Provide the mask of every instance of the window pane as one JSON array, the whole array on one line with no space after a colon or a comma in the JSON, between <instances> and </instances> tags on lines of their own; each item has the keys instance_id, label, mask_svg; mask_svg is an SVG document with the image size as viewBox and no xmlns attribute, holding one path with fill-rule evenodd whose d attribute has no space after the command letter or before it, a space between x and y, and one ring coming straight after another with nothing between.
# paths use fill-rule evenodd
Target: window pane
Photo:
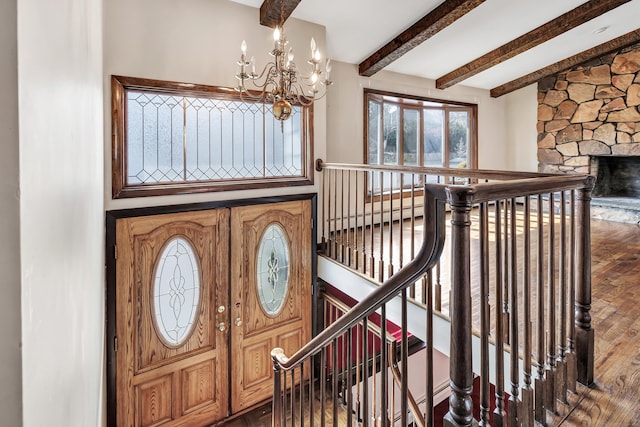
<instances>
[{"instance_id":1,"label":"window pane","mask_svg":"<svg viewBox=\"0 0 640 427\"><path fill-rule=\"evenodd\" d=\"M245 162L246 171L246 175L250 177L259 177L263 175L263 168L264 146L262 143L264 137L263 132L262 120L263 114L263 104L247 104L247 109L245 112L243 122L244 126L243 131L243 136L245 141L256 141L256 143L250 144L245 142L243 145L243 154Z\"/></svg>"},{"instance_id":2,"label":"window pane","mask_svg":"<svg viewBox=\"0 0 640 427\"><path fill-rule=\"evenodd\" d=\"M406 165L416 166L420 164L419 152L420 110L404 109L403 112L403 129L404 133L403 135L404 153L403 164Z\"/></svg>"},{"instance_id":3,"label":"window pane","mask_svg":"<svg viewBox=\"0 0 640 427\"><path fill-rule=\"evenodd\" d=\"M444 166L443 161L444 121L444 111L440 110L424 109L424 166L439 167Z\"/></svg>"},{"instance_id":4,"label":"window pane","mask_svg":"<svg viewBox=\"0 0 640 427\"><path fill-rule=\"evenodd\" d=\"M182 179L183 169L183 144L182 139L183 117L182 97L145 93L131 90L127 95L127 122L128 126L126 130L128 140L127 153L129 161L127 165L127 177L130 183L164 182L174 182Z\"/></svg>"},{"instance_id":5,"label":"window pane","mask_svg":"<svg viewBox=\"0 0 640 427\"><path fill-rule=\"evenodd\" d=\"M285 175L294 175L302 173L302 145L298 142L302 140L302 111L300 106L293 106L291 116L285 123L284 129L286 145L285 148L285 155L284 170L286 171Z\"/></svg>"},{"instance_id":6,"label":"window pane","mask_svg":"<svg viewBox=\"0 0 640 427\"><path fill-rule=\"evenodd\" d=\"M127 176L129 184L200 181L285 176L300 176L303 172L303 157L302 107L294 105L291 117L282 124L272 116L270 105L266 109L264 104L209 98L172 96L134 91L127 91Z\"/></svg>"},{"instance_id":7,"label":"window pane","mask_svg":"<svg viewBox=\"0 0 640 427\"><path fill-rule=\"evenodd\" d=\"M368 107L368 164L379 164L379 148L381 139L380 136L380 104L369 100Z\"/></svg>"},{"instance_id":8,"label":"window pane","mask_svg":"<svg viewBox=\"0 0 640 427\"><path fill-rule=\"evenodd\" d=\"M449 112L449 165L452 167L458 167L467 168L469 159L468 140L469 142L469 114L465 111Z\"/></svg>"},{"instance_id":9,"label":"window pane","mask_svg":"<svg viewBox=\"0 0 640 427\"><path fill-rule=\"evenodd\" d=\"M384 152L384 164L389 165L397 165L399 158L398 128L399 116L399 110L397 106L384 103L383 116L384 121L383 126Z\"/></svg>"},{"instance_id":10,"label":"window pane","mask_svg":"<svg viewBox=\"0 0 640 427\"><path fill-rule=\"evenodd\" d=\"M112 120L115 138L113 157L114 171L112 185L114 198L224 190L229 189L272 187L312 183L310 143L313 129L310 122L313 106L293 105L291 116L282 123L273 116L271 103L243 99L238 93L215 87L201 86L196 93L183 90L184 84L114 76L112 80L114 99L124 101L124 108L114 109Z\"/></svg>"},{"instance_id":11,"label":"window pane","mask_svg":"<svg viewBox=\"0 0 640 427\"><path fill-rule=\"evenodd\" d=\"M266 176L285 176L294 173L298 173L302 171L302 151L301 147L295 147L300 144L297 140L302 137L301 122L302 124L302 111L300 106L293 106L290 118L282 123L274 118L271 109L271 104L265 108L266 117L265 124L265 156Z\"/></svg>"},{"instance_id":12,"label":"window pane","mask_svg":"<svg viewBox=\"0 0 640 427\"><path fill-rule=\"evenodd\" d=\"M476 128L474 121L476 106L463 104L442 102L413 96L405 97L400 94L389 94L365 89L368 112L366 115L368 136L365 142L367 153L366 159L369 164L376 164L437 167L476 167L475 157L477 143L475 133L470 131Z\"/></svg>"}]
</instances>

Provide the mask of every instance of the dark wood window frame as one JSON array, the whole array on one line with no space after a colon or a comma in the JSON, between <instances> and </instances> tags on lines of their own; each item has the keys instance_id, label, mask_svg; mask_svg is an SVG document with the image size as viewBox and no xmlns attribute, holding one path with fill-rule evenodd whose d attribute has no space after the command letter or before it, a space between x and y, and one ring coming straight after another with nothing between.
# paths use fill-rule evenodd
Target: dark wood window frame
<instances>
[{"instance_id":1,"label":"dark wood window frame","mask_svg":"<svg viewBox=\"0 0 640 427\"><path fill-rule=\"evenodd\" d=\"M183 194L293 186L313 185L313 105L305 106L301 104L301 174L292 175L253 177L240 177L229 179L176 181L172 182L129 183L127 177L127 123L126 94L128 90L142 91L156 94L208 98L219 100L251 102L241 98L238 92L231 88L118 76L112 76L111 81L112 115L112 198L123 198Z\"/></svg>"},{"instance_id":2,"label":"dark wood window frame","mask_svg":"<svg viewBox=\"0 0 640 427\"><path fill-rule=\"evenodd\" d=\"M368 117L369 101L373 99L382 107L383 103L394 103L403 109L421 111L420 129L421 143L419 153L420 165L424 164L424 131L423 127L424 123L422 110L433 109L442 110L446 113L452 111L468 111L470 120L468 153L469 159L468 168L477 169L478 118L477 104L458 102L378 90L374 89L364 89L364 108L363 113L364 121L363 125L364 142L363 146L365 163L369 164L369 122ZM448 139L448 119L445 123L445 132L444 145L442 149L443 161L449 150ZM403 132L398 132L399 154L398 164L402 165L401 156L404 152L404 139ZM403 128L404 115L399 113L399 128ZM442 107L423 104L430 104L437 103L442 104ZM380 159L384 154L382 150L378 155ZM382 113L381 118L380 128L382 128Z\"/></svg>"},{"instance_id":3,"label":"dark wood window frame","mask_svg":"<svg viewBox=\"0 0 640 427\"><path fill-rule=\"evenodd\" d=\"M467 167L477 170L477 126L478 120L477 105L473 104L442 100L373 89L364 89L363 106L364 163L369 165L369 101L374 100L382 111L384 103L396 105L400 108L398 128L403 129L404 114L400 112L408 110L419 111L420 123L419 122L420 146L418 153L419 165L424 165L424 111L429 109L442 110L447 114L451 111L468 111L470 120L468 156L469 160ZM396 199L403 197L410 197L410 194L421 195L424 182L421 178L415 187L411 194L411 184L404 184L402 189L395 189L389 193L386 189L381 193L377 192L372 194L369 184L369 176L365 184L367 190L367 201L372 202L382 200ZM398 132L398 165L402 166L402 158L404 154L404 132ZM448 138L449 131L447 119L444 124L444 138L442 150L443 161L449 151ZM370 165L384 165L384 152L379 150L377 159L380 163ZM383 126L383 115L381 112L378 128L380 131ZM424 104L442 104L442 107Z\"/></svg>"}]
</instances>

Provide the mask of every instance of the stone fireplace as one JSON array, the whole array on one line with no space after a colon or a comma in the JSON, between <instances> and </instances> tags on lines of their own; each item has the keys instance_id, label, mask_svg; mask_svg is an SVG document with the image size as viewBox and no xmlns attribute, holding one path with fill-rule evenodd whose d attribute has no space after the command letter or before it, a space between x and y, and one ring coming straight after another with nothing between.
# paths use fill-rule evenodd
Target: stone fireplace
<instances>
[{"instance_id":1,"label":"stone fireplace","mask_svg":"<svg viewBox=\"0 0 640 427\"><path fill-rule=\"evenodd\" d=\"M538 84L538 163L540 172L588 173L598 176L592 204L594 216L628 222L638 222L640 218L640 42L542 80Z\"/></svg>"}]
</instances>

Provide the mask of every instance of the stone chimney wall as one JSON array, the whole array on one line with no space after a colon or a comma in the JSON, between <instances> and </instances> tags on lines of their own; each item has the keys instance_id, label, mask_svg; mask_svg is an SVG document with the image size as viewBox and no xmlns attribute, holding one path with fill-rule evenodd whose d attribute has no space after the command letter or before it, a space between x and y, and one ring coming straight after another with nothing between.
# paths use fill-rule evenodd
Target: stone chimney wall
<instances>
[{"instance_id":1,"label":"stone chimney wall","mask_svg":"<svg viewBox=\"0 0 640 427\"><path fill-rule=\"evenodd\" d=\"M590 156L616 155L623 156L640 156L640 42L629 47L602 57L540 81L538 85L538 168L540 172L590 173Z\"/></svg>"}]
</instances>

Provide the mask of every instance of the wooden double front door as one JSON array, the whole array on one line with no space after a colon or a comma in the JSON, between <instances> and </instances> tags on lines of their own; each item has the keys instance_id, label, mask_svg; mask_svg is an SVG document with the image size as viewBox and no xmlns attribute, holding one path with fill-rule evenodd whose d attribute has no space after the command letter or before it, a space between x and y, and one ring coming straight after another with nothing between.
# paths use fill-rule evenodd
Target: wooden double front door
<instances>
[{"instance_id":1,"label":"wooden double front door","mask_svg":"<svg viewBox=\"0 0 640 427\"><path fill-rule=\"evenodd\" d=\"M290 355L310 339L311 331L311 291L312 275L311 204L308 200L199 211L116 219L116 261L115 330L117 346L115 353L116 401L108 403L116 406L117 427L175 426L179 425L204 426L270 398L272 391L271 348L281 347Z\"/></svg>"}]
</instances>

